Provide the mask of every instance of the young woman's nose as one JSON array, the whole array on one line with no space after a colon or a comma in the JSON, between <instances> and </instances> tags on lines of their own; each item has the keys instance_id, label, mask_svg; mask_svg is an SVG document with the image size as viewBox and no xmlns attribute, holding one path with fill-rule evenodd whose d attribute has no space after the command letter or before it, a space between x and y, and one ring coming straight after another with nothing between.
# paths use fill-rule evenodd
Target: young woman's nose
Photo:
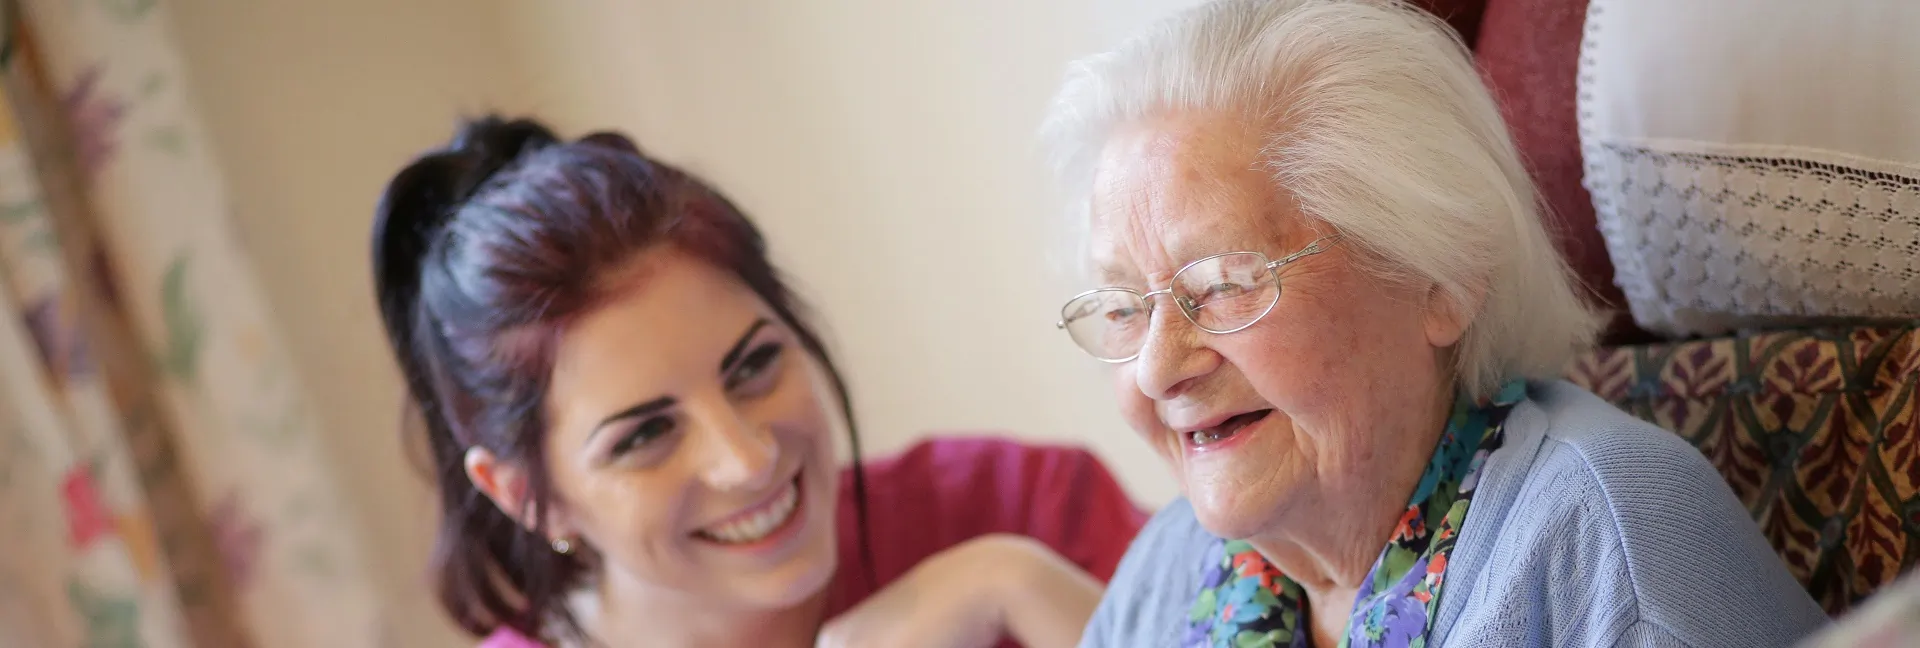
<instances>
[{"instance_id":1,"label":"young woman's nose","mask_svg":"<svg viewBox=\"0 0 1920 648\"><path fill-rule=\"evenodd\" d=\"M758 491L771 487L778 477L779 445L770 429L748 418L730 402L723 399L709 407L700 407L694 417L703 452L701 476L708 485L719 491Z\"/></svg>"}]
</instances>

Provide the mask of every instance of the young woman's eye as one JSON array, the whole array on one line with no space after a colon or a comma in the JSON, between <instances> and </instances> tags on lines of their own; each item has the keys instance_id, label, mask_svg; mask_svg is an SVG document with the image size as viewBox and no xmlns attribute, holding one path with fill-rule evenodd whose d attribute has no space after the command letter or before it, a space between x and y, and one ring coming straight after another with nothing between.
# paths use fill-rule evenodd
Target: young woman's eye
<instances>
[{"instance_id":1,"label":"young woman's eye","mask_svg":"<svg viewBox=\"0 0 1920 648\"><path fill-rule=\"evenodd\" d=\"M644 446L650 442L671 433L678 426L675 418L668 416L654 416L641 421L619 439L609 450L609 457L616 459Z\"/></svg>"},{"instance_id":2,"label":"young woman's eye","mask_svg":"<svg viewBox=\"0 0 1920 648\"><path fill-rule=\"evenodd\" d=\"M772 376L784 349L783 345L776 343L767 343L754 349L745 355L726 380L729 391L755 393L760 389L764 388L765 378Z\"/></svg>"}]
</instances>

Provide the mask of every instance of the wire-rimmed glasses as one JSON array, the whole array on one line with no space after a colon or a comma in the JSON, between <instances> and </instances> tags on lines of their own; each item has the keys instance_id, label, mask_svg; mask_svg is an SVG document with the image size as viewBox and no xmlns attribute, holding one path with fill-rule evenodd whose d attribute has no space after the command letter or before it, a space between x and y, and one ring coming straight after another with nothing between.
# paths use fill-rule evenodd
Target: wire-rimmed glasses
<instances>
[{"instance_id":1,"label":"wire-rimmed glasses","mask_svg":"<svg viewBox=\"0 0 1920 648\"><path fill-rule=\"evenodd\" d=\"M1167 294L1189 321L1202 330L1215 334L1227 334L1245 330L1272 311L1282 290L1278 269L1299 259L1325 251L1340 235L1320 236L1299 251L1275 261L1258 252L1229 252L1205 257L1189 263L1174 274L1168 288L1142 293L1128 288L1110 287L1086 291L1066 301L1056 326L1066 331L1078 346L1097 359L1111 363L1129 362L1140 353L1150 328L1154 297Z\"/></svg>"}]
</instances>

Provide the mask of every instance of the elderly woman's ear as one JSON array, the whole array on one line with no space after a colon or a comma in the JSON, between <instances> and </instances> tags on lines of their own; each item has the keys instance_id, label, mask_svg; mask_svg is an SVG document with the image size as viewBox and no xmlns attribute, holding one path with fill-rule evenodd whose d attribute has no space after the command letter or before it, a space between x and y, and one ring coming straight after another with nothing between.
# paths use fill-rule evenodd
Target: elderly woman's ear
<instances>
[{"instance_id":1,"label":"elderly woman's ear","mask_svg":"<svg viewBox=\"0 0 1920 648\"><path fill-rule=\"evenodd\" d=\"M1460 341L1484 302L1486 290L1479 286L1467 287L1456 293L1449 293L1442 285L1435 283L1428 288L1425 299L1423 320L1424 330L1429 344L1436 348L1450 348Z\"/></svg>"}]
</instances>

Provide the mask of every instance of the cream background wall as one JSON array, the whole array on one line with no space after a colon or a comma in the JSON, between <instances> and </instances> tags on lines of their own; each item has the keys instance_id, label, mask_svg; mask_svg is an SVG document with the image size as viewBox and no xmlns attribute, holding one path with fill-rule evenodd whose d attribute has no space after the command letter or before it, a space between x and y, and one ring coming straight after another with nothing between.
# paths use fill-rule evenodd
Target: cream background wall
<instances>
[{"instance_id":1,"label":"cream background wall","mask_svg":"<svg viewBox=\"0 0 1920 648\"><path fill-rule=\"evenodd\" d=\"M729 192L767 231L779 260L820 312L853 386L865 439L876 452L898 448L929 432L983 430L1086 445L1101 455L1144 505L1159 505L1174 493L1162 466L1115 414L1104 369L1078 353L1052 325L1060 299L1079 289L1051 270L1056 205L1031 135L1065 63L1193 0L892 0L556 0L330 0L326 2L177 0L172 9L196 90L234 193L235 219L329 432L330 450L341 466L382 586L395 612L394 646L453 646L465 644L443 621L421 576L435 514L430 494L398 453L400 386L379 331L366 264L367 230L379 188L412 154L445 139L454 117L490 109L538 114L570 133L609 127L629 132L650 152L683 163Z\"/></svg>"}]
</instances>

